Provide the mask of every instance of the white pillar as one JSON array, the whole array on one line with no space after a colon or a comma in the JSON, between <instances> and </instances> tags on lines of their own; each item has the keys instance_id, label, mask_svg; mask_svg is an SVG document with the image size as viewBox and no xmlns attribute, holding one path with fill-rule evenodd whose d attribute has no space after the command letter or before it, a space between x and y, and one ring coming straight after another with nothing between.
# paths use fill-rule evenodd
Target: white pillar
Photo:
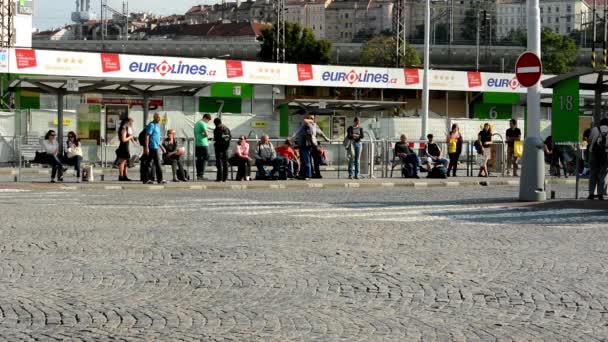
<instances>
[{"instance_id":1,"label":"white pillar","mask_svg":"<svg viewBox=\"0 0 608 342\"><path fill-rule=\"evenodd\" d=\"M426 0L425 18L424 31L424 60L423 83L422 105L421 122L421 140L427 139L426 138L428 127L429 98L429 75L430 53L430 0Z\"/></svg>"},{"instance_id":2,"label":"white pillar","mask_svg":"<svg viewBox=\"0 0 608 342\"><path fill-rule=\"evenodd\" d=\"M527 135L524 145L524 153L522 164L519 198L522 201L541 201L546 200L543 144L540 134L540 84L528 88L527 95ZM539 0L528 0L528 30L527 34L528 46L528 51L535 53L541 59L541 33Z\"/></svg>"}]
</instances>

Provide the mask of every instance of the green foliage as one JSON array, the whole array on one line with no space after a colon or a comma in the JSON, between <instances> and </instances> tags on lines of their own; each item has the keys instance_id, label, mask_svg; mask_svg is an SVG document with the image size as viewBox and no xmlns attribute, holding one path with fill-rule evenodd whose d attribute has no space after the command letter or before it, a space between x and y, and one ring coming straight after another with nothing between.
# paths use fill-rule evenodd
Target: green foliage
<instances>
[{"instance_id":1,"label":"green foliage","mask_svg":"<svg viewBox=\"0 0 608 342\"><path fill-rule=\"evenodd\" d=\"M356 33L352 41L354 43L362 43L367 41L373 38L374 36L374 29L372 28L363 28Z\"/></svg>"},{"instance_id":2,"label":"green foliage","mask_svg":"<svg viewBox=\"0 0 608 342\"><path fill-rule=\"evenodd\" d=\"M377 36L370 40L369 40L363 45L359 60L360 64L369 66L388 67L396 67L396 42L394 37L384 36ZM406 48L406 59L401 63L400 67L412 66L421 64L421 60L417 51L412 47L408 45Z\"/></svg>"},{"instance_id":3,"label":"green foliage","mask_svg":"<svg viewBox=\"0 0 608 342\"><path fill-rule=\"evenodd\" d=\"M554 33L550 28L543 28L541 38L541 57L543 65L544 73L559 74L568 72L576 60L578 53L578 47L573 39Z\"/></svg>"},{"instance_id":4,"label":"green foliage","mask_svg":"<svg viewBox=\"0 0 608 342\"><path fill-rule=\"evenodd\" d=\"M307 28L302 28L300 24L287 22L285 28L285 38L288 43L280 47L286 46L285 54L286 62L292 63L315 64L327 64L330 60L331 43L326 40L317 40L311 30ZM262 29L261 35L258 39L261 43L261 48L259 56L263 61L273 61L274 52L276 47L276 33L270 25Z\"/></svg>"}]
</instances>

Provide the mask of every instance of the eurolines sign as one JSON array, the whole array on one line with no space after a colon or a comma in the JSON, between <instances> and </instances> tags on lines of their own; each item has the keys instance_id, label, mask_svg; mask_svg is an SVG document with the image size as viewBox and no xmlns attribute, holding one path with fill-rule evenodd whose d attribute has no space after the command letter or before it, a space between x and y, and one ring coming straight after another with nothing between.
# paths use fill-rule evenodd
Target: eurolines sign
<instances>
[{"instance_id":1,"label":"eurolines sign","mask_svg":"<svg viewBox=\"0 0 608 342\"><path fill-rule=\"evenodd\" d=\"M390 78L388 72L380 71L376 72L368 70L364 70L358 71L354 69L347 72L345 71L326 71L322 72L321 77L322 81L328 82L347 83L350 85L367 86L381 86L391 84L397 84L398 82L397 78Z\"/></svg>"},{"instance_id":2,"label":"eurolines sign","mask_svg":"<svg viewBox=\"0 0 608 342\"><path fill-rule=\"evenodd\" d=\"M131 62L128 67L131 73L146 74L159 75L162 77L171 76L171 79L179 79L179 76L216 76L216 70L206 64L196 63L190 63L179 60L169 62L165 60L159 63L154 62L136 61Z\"/></svg>"}]
</instances>

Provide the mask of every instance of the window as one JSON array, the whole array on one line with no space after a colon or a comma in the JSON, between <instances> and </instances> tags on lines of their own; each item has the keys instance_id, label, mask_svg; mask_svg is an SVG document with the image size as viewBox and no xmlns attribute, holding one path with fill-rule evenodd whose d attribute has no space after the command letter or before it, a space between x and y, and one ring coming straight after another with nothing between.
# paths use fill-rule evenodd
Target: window
<instances>
[{"instance_id":1,"label":"window","mask_svg":"<svg viewBox=\"0 0 608 342\"><path fill-rule=\"evenodd\" d=\"M547 23L551 23L551 17L548 17L547 19Z\"/></svg>"},{"instance_id":2,"label":"window","mask_svg":"<svg viewBox=\"0 0 608 342\"><path fill-rule=\"evenodd\" d=\"M555 7L555 12L558 13L560 12L560 7L558 6Z\"/></svg>"},{"instance_id":3,"label":"window","mask_svg":"<svg viewBox=\"0 0 608 342\"><path fill-rule=\"evenodd\" d=\"M544 7L540 6L540 11L541 15L543 12L543 8Z\"/></svg>"},{"instance_id":4,"label":"window","mask_svg":"<svg viewBox=\"0 0 608 342\"><path fill-rule=\"evenodd\" d=\"M559 28L557 25L555 28L555 33L559 34L560 32Z\"/></svg>"},{"instance_id":5,"label":"window","mask_svg":"<svg viewBox=\"0 0 608 342\"><path fill-rule=\"evenodd\" d=\"M555 23L559 23L559 17L555 17Z\"/></svg>"},{"instance_id":6,"label":"window","mask_svg":"<svg viewBox=\"0 0 608 342\"><path fill-rule=\"evenodd\" d=\"M571 32L571 28L569 25L567 28L567 33L570 33Z\"/></svg>"},{"instance_id":7,"label":"window","mask_svg":"<svg viewBox=\"0 0 608 342\"><path fill-rule=\"evenodd\" d=\"M571 12L571 5L567 5L566 10L567 12Z\"/></svg>"},{"instance_id":8,"label":"window","mask_svg":"<svg viewBox=\"0 0 608 342\"><path fill-rule=\"evenodd\" d=\"M551 13L551 7L548 7L547 9L547 13Z\"/></svg>"},{"instance_id":9,"label":"window","mask_svg":"<svg viewBox=\"0 0 608 342\"><path fill-rule=\"evenodd\" d=\"M541 17L541 23L544 23L544 17Z\"/></svg>"},{"instance_id":10,"label":"window","mask_svg":"<svg viewBox=\"0 0 608 342\"><path fill-rule=\"evenodd\" d=\"M571 17L570 16L566 16L566 22L569 23L571 22Z\"/></svg>"}]
</instances>

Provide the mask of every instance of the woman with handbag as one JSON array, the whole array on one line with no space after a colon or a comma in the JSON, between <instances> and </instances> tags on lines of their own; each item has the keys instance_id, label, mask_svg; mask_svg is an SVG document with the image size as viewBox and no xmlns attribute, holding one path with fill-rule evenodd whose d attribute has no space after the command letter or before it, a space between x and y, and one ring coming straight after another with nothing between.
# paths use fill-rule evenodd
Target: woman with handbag
<instances>
[{"instance_id":1,"label":"woman with handbag","mask_svg":"<svg viewBox=\"0 0 608 342\"><path fill-rule=\"evenodd\" d=\"M49 130L46 134L41 144L42 149L44 153L44 161L52 167L51 179L51 183L55 183L55 178L57 175L57 181L62 182L63 180L63 165L59 158L59 146L56 138L56 134L54 130Z\"/></svg>"},{"instance_id":2,"label":"woman with handbag","mask_svg":"<svg viewBox=\"0 0 608 342\"><path fill-rule=\"evenodd\" d=\"M81 167L83 156L80 139L78 137L75 132L71 131L67 135L68 139L66 145L65 164L69 165L73 165L76 172L77 182L80 183L81 181Z\"/></svg>"},{"instance_id":3,"label":"woman with handbag","mask_svg":"<svg viewBox=\"0 0 608 342\"><path fill-rule=\"evenodd\" d=\"M121 121L118 132L120 142L116 153L119 165L118 164L119 172L119 181L131 181L127 176L127 163L130 158L130 152L129 145L130 141L136 141L136 138L133 136L131 127L133 123L133 119L129 117Z\"/></svg>"},{"instance_id":4,"label":"woman with handbag","mask_svg":"<svg viewBox=\"0 0 608 342\"><path fill-rule=\"evenodd\" d=\"M478 142L481 147L479 152L480 156L480 169L478 177L489 177L490 175L488 168L488 162L491 158L492 133L491 128L489 123L485 123L482 130L478 133Z\"/></svg>"},{"instance_id":5,"label":"woman with handbag","mask_svg":"<svg viewBox=\"0 0 608 342\"><path fill-rule=\"evenodd\" d=\"M462 150L463 139L459 128L458 124L454 123L447 137L449 162L447 174L449 176L450 171L452 170L452 176L456 177L458 163Z\"/></svg>"}]
</instances>

